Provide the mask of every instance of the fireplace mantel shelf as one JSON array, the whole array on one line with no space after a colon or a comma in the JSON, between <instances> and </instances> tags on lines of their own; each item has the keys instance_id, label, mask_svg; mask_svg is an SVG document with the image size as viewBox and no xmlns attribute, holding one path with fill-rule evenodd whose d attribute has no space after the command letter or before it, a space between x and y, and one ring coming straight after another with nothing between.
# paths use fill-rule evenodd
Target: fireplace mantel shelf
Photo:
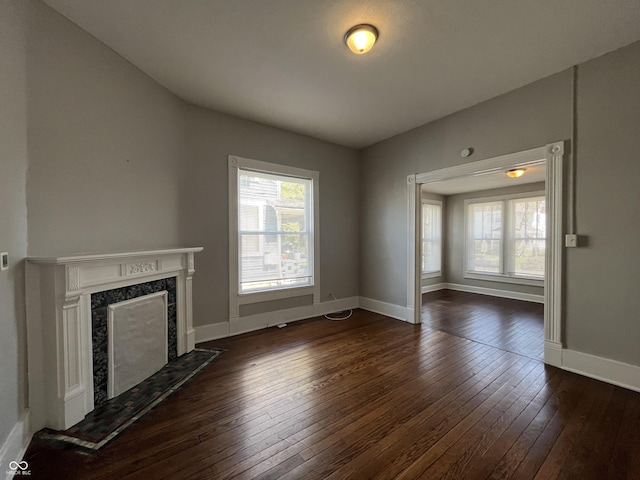
<instances>
[{"instance_id":1,"label":"fireplace mantel shelf","mask_svg":"<svg viewBox=\"0 0 640 480\"><path fill-rule=\"evenodd\" d=\"M202 251L204 247L192 247L188 248L180 248L141 251L110 253L84 253L65 256L32 256L27 258L27 261L39 264L52 264L59 265L108 260L113 260L128 259L134 257L164 256L168 255L188 253L196 253Z\"/></svg>"},{"instance_id":2,"label":"fireplace mantel shelf","mask_svg":"<svg viewBox=\"0 0 640 480\"><path fill-rule=\"evenodd\" d=\"M26 262L28 359L29 379L29 403L34 430L46 427L63 430L82 420L94 407L93 387L91 294L172 277L176 277L177 356L193 350L195 343L192 315L192 277L195 272L194 254L203 250L202 246L115 253L28 257Z\"/></svg>"}]
</instances>

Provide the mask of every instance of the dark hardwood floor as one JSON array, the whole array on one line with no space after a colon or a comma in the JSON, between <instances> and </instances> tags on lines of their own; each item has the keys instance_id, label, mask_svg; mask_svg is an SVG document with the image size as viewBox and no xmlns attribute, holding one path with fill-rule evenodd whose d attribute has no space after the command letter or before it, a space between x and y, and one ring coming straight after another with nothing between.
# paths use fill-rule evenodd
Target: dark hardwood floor
<instances>
[{"instance_id":1,"label":"dark hardwood floor","mask_svg":"<svg viewBox=\"0 0 640 480\"><path fill-rule=\"evenodd\" d=\"M533 358L431 328L426 324L416 326L358 309L347 321L331 321L319 318L208 343L228 350L194 379L94 456L34 443L26 454L33 478L62 479L221 479L228 478L291 479L463 479L506 478L529 479L571 479L640 478L640 394L547 366Z\"/></svg>"},{"instance_id":2,"label":"dark hardwood floor","mask_svg":"<svg viewBox=\"0 0 640 480\"><path fill-rule=\"evenodd\" d=\"M485 295L448 290L441 290L422 295L422 322L430 327L460 337L540 360L544 359L544 305L538 303L493 297Z\"/></svg>"}]
</instances>

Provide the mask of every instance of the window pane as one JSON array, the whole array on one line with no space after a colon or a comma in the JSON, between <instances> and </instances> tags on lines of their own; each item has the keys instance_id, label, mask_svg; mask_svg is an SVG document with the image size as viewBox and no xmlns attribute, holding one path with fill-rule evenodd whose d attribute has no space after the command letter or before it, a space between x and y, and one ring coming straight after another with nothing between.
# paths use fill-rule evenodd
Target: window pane
<instances>
[{"instance_id":1,"label":"window pane","mask_svg":"<svg viewBox=\"0 0 640 480\"><path fill-rule=\"evenodd\" d=\"M253 291L288 286L307 285L312 284L311 271L309 260L309 235L305 233L287 234L278 233L276 243L267 243L265 238L272 235L258 234L242 234L240 257L241 266L240 271L240 281L241 291ZM245 245L252 246L256 244L263 246L257 251L253 249L245 250Z\"/></svg>"},{"instance_id":2,"label":"window pane","mask_svg":"<svg viewBox=\"0 0 640 480\"><path fill-rule=\"evenodd\" d=\"M241 231L255 231L259 229L259 207L256 205L240 205L240 209L239 222Z\"/></svg>"},{"instance_id":3,"label":"window pane","mask_svg":"<svg viewBox=\"0 0 640 480\"><path fill-rule=\"evenodd\" d=\"M311 180L243 170L239 168L238 187L239 267L240 292L256 291L293 286L313 284L313 267L309 260L311 255L310 246L314 244L308 228L311 222Z\"/></svg>"},{"instance_id":4,"label":"window pane","mask_svg":"<svg viewBox=\"0 0 640 480\"><path fill-rule=\"evenodd\" d=\"M473 240L470 262L472 266L469 270L479 272L496 273L500 273L500 260L501 242L498 240Z\"/></svg>"},{"instance_id":5,"label":"window pane","mask_svg":"<svg viewBox=\"0 0 640 480\"><path fill-rule=\"evenodd\" d=\"M422 273L428 273L439 272L441 269L441 233L442 229L441 218L441 206L436 204L422 203L422 230L423 234L422 253Z\"/></svg>"},{"instance_id":6,"label":"window pane","mask_svg":"<svg viewBox=\"0 0 640 480\"><path fill-rule=\"evenodd\" d=\"M469 204L468 209L469 247L467 261L467 269L471 271L493 273L501 273L500 259L502 244L502 202L488 202L482 203Z\"/></svg>"},{"instance_id":7,"label":"window pane","mask_svg":"<svg viewBox=\"0 0 640 480\"><path fill-rule=\"evenodd\" d=\"M543 277L545 273L545 240L515 240L515 274L526 276L539 276Z\"/></svg>"},{"instance_id":8,"label":"window pane","mask_svg":"<svg viewBox=\"0 0 640 480\"><path fill-rule=\"evenodd\" d=\"M546 220L545 201L544 197L511 200L511 209L513 216L513 227L510 237L512 255L513 275L532 276L538 276L543 277L545 272L545 252Z\"/></svg>"},{"instance_id":9,"label":"window pane","mask_svg":"<svg viewBox=\"0 0 640 480\"><path fill-rule=\"evenodd\" d=\"M516 200L512 201L514 214L514 238L545 238L546 217L545 216L545 201L543 196L538 198Z\"/></svg>"}]
</instances>

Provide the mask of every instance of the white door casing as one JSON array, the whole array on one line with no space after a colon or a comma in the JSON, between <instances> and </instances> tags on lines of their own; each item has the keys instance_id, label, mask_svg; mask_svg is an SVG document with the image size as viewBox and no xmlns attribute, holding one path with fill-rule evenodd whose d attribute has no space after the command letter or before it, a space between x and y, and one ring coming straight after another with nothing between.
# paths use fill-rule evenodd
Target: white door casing
<instances>
[{"instance_id":1,"label":"white door casing","mask_svg":"<svg viewBox=\"0 0 640 480\"><path fill-rule=\"evenodd\" d=\"M531 165L546 163L546 178L545 199L547 207L546 225L547 233L545 263L546 272L544 286L545 307L544 312L544 361L548 364L560 367L562 358L562 314L563 242L563 202L564 142L560 141L537 148L424 173L409 175L407 180L407 307L412 323L421 323L421 284L420 280L421 236L421 224L419 217L422 185L461 177Z\"/></svg>"}]
</instances>

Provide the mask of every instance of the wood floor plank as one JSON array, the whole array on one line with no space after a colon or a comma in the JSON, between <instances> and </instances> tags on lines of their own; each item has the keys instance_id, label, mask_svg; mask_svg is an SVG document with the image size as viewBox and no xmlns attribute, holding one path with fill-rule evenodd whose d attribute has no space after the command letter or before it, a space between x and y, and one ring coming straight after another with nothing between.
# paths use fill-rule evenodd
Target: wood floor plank
<instances>
[{"instance_id":1,"label":"wood floor plank","mask_svg":"<svg viewBox=\"0 0 640 480\"><path fill-rule=\"evenodd\" d=\"M486 478L500 479L511 478L522 463L525 456L532 448L534 444L551 420L557 410L555 406L560 398L576 384L573 378L562 378L554 368L546 385L548 392L542 392L527 406L527 410L492 447L487 454L488 462L482 462L474 465L474 474L480 477L486 474Z\"/></svg>"},{"instance_id":2,"label":"wood floor plank","mask_svg":"<svg viewBox=\"0 0 640 480\"><path fill-rule=\"evenodd\" d=\"M543 323L540 305L457 292L433 294L423 306L424 325L413 325L357 309L348 321L334 322L319 318L211 342L205 345L226 349L222 356L151 412L94 455L34 440L25 455L34 478L110 480L114 479L336 479L513 478L517 479L578 478L640 478L640 394L543 365L539 326Z\"/></svg>"},{"instance_id":3,"label":"wood floor plank","mask_svg":"<svg viewBox=\"0 0 640 480\"><path fill-rule=\"evenodd\" d=\"M355 398L351 398L346 394L340 393L340 398L336 397L336 400L342 400L340 410L345 411L346 407L352 409L357 407L359 399L366 401L373 392L370 385L366 385L367 390L360 392L348 392L348 395L357 394ZM303 415L295 426L299 428L304 423L305 428L308 418ZM336 416L336 413L341 414L342 412L336 412L334 407L334 411L327 414L323 419L324 421L333 417L331 416ZM295 439L293 430L287 430L288 438ZM383 389L376 387L374 388L380 393ZM315 426L319 425L322 422L316 422ZM326 408L330 408L328 404ZM296 420L295 416L292 420Z\"/></svg>"},{"instance_id":4,"label":"wood floor plank","mask_svg":"<svg viewBox=\"0 0 640 480\"><path fill-rule=\"evenodd\" d=\"M340 432L336 444L314 456L303 465L284 478L299 478L300 474L310 475L314 478L322 478L321 474L329 468L340 467L348 457L346 456L362 452L373 443L386 437L392 425L397 424L402 424L412 417L411 412L402 411L394 415L384 417L384 422L378 422L377 429L373 428L372 424L368 422L356 431ZM495 396L499 396L499 390L504 388L505 381L511 372L507 371L502 373L491 385L498 387L498 392L490 396L490 400ZM487 396L492 389L486 387L479 393L480 397ZM515 370L521 369L527 362L522 360ZM352 447L347 451L343 448L346 442ZM329 461L332 467L326 466Z\"/></svg>"},{"instance_id":5,"label":"wood floor plank","mask_svg":"<svg viewBox=\"0 0 640 480\"><path fill-rule=\"evenodd\" d=\"M620 413L622 420L613 447L612 454L607 464L607 471L604 477L609 478L640 478L640 430L638 427L640 424L640 402L637 402L635 393L625 391L621 393L625 397L626 403L624 408Z\"/></svg>"},{"instance_id":6,"label":"wood floor plank","mask_svg":"<svg viewBox=\"0 0 640 480\"><path fill-rule=\"evenodd\" d=\"M408 402L415 397L414 391L403 387L401 394L386 395L379 398L377 403L370 403L359 407L352 416L342 418L337 421L321 422L326 426L320 431L316 431L316 424L312 430L308 428L299 434L289 436L290 440L299 440L299 443L291 447L284 455L297 454L302 451L306 458L314 458L313 452L323 453L324 449L337 443L334 439L340 440L345 434L345 429L353 429L355 423L359 421L366 425L370 419L362 415L364 414L373 415L380 414L381 409L386 407L380 403L392 401L397 405L401 401ZM423 382L430 382L430 387L435 390L438 385L446 380L455 364L450 364L438 374L435 369L431 370L428 378L423 378ZM253 468L254 473L260 469ZM305 468L310 468L308 463ZM452 380L448 380L449 384Z\"/></svg>"},{"instance_id":7,"label":"wood floor plank","mask_svg":"<svg viewBox=\"0 0 640 480\"><path fill-rule=\"evenodd\" d=\"M534 478L540 480L551 478L558 478L561 472L574 444L580 437L582 431L589 417L589 412L593 411L600 410L607 401L611 390L607 385L594 384L592 389L587 389L586 393L571 415L554 444L541 467Z\"/></svg>"},{"instance_id":8,"label":"wood floor plank","mask_svg":"<svg viewBox=\"0 0 640 480\"><path fill-rule=\"evenodd\" d=\"M447 290L441 290L423 295L422 318L424 323L434 329L531 357L539 360L543 360L543 345L544 333L543 316L544 308L542 304L505 299L470 293Z\"/></svg>"},{"instance_id":9,"label":"wood floor plank","mask_svg":"<svg viewBox=\"0 0 640 480\"><path fill-rule=\"evenodd\" d=\"M520 412L526 399L522 402L518 402L522 395L529 387L526 378L530 375L530 371L525 370L525 376L519 376L521 380L518 384L514 386L507 384L501 388L504 394L494 405L489 404L485 409L479 411L478 420L473 423L473 428L467 430L464 436L460 436L450 447L445 454L430 466L423 474L425 478L462 478L465 471L476 454L481 453L491 445L495 435L500 433L504 427L501 423L501 419L507 424L511 421L512 417ZM534 376L538 377L540 373L534 371Z\"/></svg>"},{"instance_id":10,"label":"wood floor plank","mask_svg":"<svg viewBox=\"0 0 640 480\"><path fill-rule=\"evenodd\" d=\"M586 387L586 383L583 377L572 376L563 379L563 384L570 384L567 388L559 390L553 398L553 402L549 404L552 416L548 423L537 436L532 445L524 452L519 453L523 458L511 478L526 479L534 478L572 414L582 400Z\"/></svg>"},{"instance_id":11,"label":"wood floor plank","mask_svg":"<svg viewBox=\"0 0 640 480\"><path fill-rule=\"evenodd\" d=\"M607 472L609 462L622 418L621 413L624 409L625 398L621 395L614 395L616 387L609 385L608 400L605 406L604 402L601 408L592 410L589 418L582 429L581 434L574 444L570 456L565 463L559 477L561 479L579 478L584 476L585 472L603 478Z\"/></svg>"},{"instance_id":12,"label":"wood floor plank","mask_svg":"<svg viewBox=\"0 0 640 480\"><path fill-rule=\"evenodd\" d=\"M185 473L199 469L208 462L215 461L216 465L214 469L218 475L223 475L222 468L226 466L223 460L228 451L223 452L219 451L212 455L209 452L207 444L205 443L191 450L191 456L192 460L187 470L183 469L180 472ZM154 464L139 472L140 475L153 476L162 471L171 471L175 468L172 464L171 459ZM437 362L445 366L441 368L452 369L452 364L446 362L446 356L441 355ZM215 442L219 449L221 443L226 444L231 439L228 434L224 438ZM236 450L234 454L242 455L252 451L244 449L242 450ZM395 363L406 361L402 359L395 359ZM392 368L393 371L402 372L402 369ZM412 377L407 377L405 382L409 380ZM291 435L290 438L295 439L295 436ZM358 413L363 411L359 408ZM238 458L233 459L237 462ZM476 345L471 348L477 348Z\"/></svg>"},{"instance_id":13,"label":"wood floor plank","mask_svg":"<svg viewBox=\"0 0 640 480\"><path fill-rule=\"evenodd\" d=\"M411 462L418 451L424 451L450 430L450 423L466 415L461 413L463 408L471 408L471 399L478 403L485 398L489 390L485 388L486 382L490 377L495 378L503 371L499 361L504 360L510 369L514 364L513 359L504 355L500 360L496 359L452 390L402 425L398 425L382 440L372 447L368 449L348 464L336 471L330 478L347 478L365 474L371 477L378 475L391 477L403 469L406 462ZM398 451L402 452L399 456Z\"/></svg>"},{"instance_id":14,"label":"wood floor plank","mask_svg":"<svg viewBox=\"0 0 640 480\"><path fill-rule=\"evenodd\" d=\"M551 417L550 412L545 415L541 413L550 400L559 394L563 386L560 376L553 374L549 376L545 370L529 388L527 392L521 396L511 409L514 412L510 415L506 411L492 427L494 432L492 440L482 439L488 444L486 448L475 447L476 452L467 465L463 475L470 478L486 478L493 472L495 477L500 477L499 472L503 474L515 470L521 459L519 455L523 452L526 439L517 443L524 431L529 427L535 418L540 423L547 424ZM535 434L536 430L528 430Z\"/></svg>"}]
</instances>

